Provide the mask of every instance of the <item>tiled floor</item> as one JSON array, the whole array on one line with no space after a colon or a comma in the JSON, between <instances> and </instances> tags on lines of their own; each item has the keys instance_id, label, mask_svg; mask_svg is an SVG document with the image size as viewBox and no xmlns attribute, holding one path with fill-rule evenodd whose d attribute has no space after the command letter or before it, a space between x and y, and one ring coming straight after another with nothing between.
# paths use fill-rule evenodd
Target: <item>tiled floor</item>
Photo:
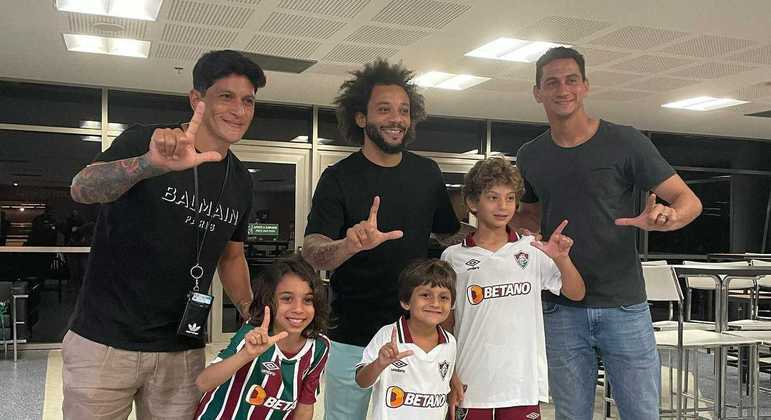
<instances>
[{"instance_id":1,"label":"tiled floor","mask_svg":"<svg viewBox=\"0 0 771 420\"><path fill-rule=\"evenodd\" d=\"M0 359L0 419L27 420L62 420L61 405L62 401L61 372L62 361L60 351L24 351L16 364L8 357ZM768 394L761 393L761 418L771 419L771 399ZM595 419L604 419L601 395L602 390L598 388L595 403ZM542 405L542 419L553 420L553 407L549 405ZM207 356L209 360L222 348L222 344L207 345ZM323 386L322 394L315 411L314 419L323 419ZM710 384L700 382L700 389L704 392L711 392ZM666 392L668 383L667 372L665 368L662 372L664 377L663 384ZM768 386L768 377L764 374L761 379ZM708 369L709 360L705 360L703 369ZM616 413L613 417L618 418ZM128 418L134 419L133 415Z\"/></svg>"}]
</instances>

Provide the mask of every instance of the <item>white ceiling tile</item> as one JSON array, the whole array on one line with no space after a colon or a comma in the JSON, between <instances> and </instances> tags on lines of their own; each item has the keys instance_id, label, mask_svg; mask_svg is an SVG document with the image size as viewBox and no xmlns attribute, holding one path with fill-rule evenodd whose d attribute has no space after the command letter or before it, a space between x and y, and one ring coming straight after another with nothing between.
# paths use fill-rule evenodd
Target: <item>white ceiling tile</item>
<instances>
[{"instance_id":1,"label":"white ceiling tile","mask_svg":"<svg viewBox=\"0 0 771 420\"><path fill-rule=\"evenodd\" d=\"M470 5L460 4L442 1L430 0L393 0L381 10L372 20L377 22L420 27L428 29L441 29L452 21L471 9Z\"/></svg>"},{"instance_id":2,"label":"white ceiling tile","mask_svg":"<svg viewBox=\"0 0 771 420\"><path fill-rule=\"evenodd\" d=\"M628 26L615 31L588 42L589 44L596 45L637 50L646 50L688 36L687 32L664 30L639 26Z\"/></svg>"}]
</instances>

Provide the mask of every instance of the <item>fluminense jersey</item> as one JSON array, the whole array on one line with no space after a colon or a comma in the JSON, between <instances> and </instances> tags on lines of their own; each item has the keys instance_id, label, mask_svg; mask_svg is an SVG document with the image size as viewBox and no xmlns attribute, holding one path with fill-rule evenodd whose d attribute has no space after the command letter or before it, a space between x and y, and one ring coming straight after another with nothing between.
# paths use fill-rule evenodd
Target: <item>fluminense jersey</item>
<instances>
[{"instance_id":1,"label":"fluminense jersey","mask_svg":"<svg viewBox=\"0 0 771 420\"><path fill-rule=\"evenodd\" d=\"M520 237L511 231L508 243L495 252L477 246L470 234L462 243L447 248L440 258L450 263L457 273L455 316L455 332L458 342L457 375L466 387L462 408L489 408L534 405L541 401L548 402L548 377L541 297L541 290L548 290L559 295L561 287L560 272L551 258L530 244L535 239L530 236Z\"/></svg>"},{"instance_id":2,"label":"fluminense jersey","mask_svg":"<svg viewBox=\"0 0 771 420\"><path fill-rule=\"evenodd\" d=\"M305 344L299 352L291 357L285 356L275 344L252 361L239 369L233 377L214 389L204 394L198 406L195 419L205 420L224 419L250 419L285 420L293 418L293 411L298 403L313 404L318 393L319 379L326 363L330 346L329 340L324 336L314 339L307 339ZM216 363L234 355L244 346L244 335L254 328L247 323L238 331L229 344L211 363Z\"/></svg>"},{"instance_id":3,"label":"fluminense jersey","mask_svg":"<svg viewBox=\"0 0 771 420\"><path fill-rule=\"evenodd\" d=\"M381 347L391 341L392 329L397 328L398 346L399 352L411 350L414 354L393 363L383 370L374 384L371 402L374 420L445 420L448 406L447 395L450 390L450 380L454 370L456 355L456 342L453 336L438 326L439 344L427 353L414 343L409 330L406 319L402 317L397 322L385 326L380 329L365 348L361 362L357 365L357 369L376 360Z\"/></svg>"}]
</instances>

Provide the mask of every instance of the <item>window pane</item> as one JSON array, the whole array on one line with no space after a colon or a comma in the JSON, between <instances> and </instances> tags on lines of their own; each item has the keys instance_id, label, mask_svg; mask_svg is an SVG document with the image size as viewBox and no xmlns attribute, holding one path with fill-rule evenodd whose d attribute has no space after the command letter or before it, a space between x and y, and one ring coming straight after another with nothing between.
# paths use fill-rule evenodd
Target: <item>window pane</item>
<instances>
[{"instance_id":1,"label":"window pane","mask_svg":"<svg viewBox=\"0 0 771 420\"><path fill-rule=\"evenodd\" d=\"M485 122L479 120L461 119L429 116L425 121L418 124L416 128L417 133L414 142L407 147L412 150L442 152L449 153L484 154L483 142L485 135Z\"/></svg>"},{"instance_id":2,"label":"window pane","mask_svg":"<svg viewBox=\"0 0 771 420\"><path fill-rule=\"evenodd\" d=\"M771 170L771 159L767 159L771 154L771 143L756 141L692 135L653 133L651 137L653 142L667 161L674 166L687 166L730 169Z\"/></svg>"},{"instance_id":3,"label":"window pane","mask_svg":"<svg viewBox=\"0 0 771 420\"><path fill-rule=\"evenodd\" d=\"M491 129L491 151L501 153L507 156L514 157L521 146L544 132L548 129L548 125L517 123L493 122Z\"/></svg>"},{"instance_id":4,"label":"window pane","mask_svg":"<svg viewBox=\"0 0 771 420\"><path fill-rule=\"evenodd\" d=\"M681 229L669 232L649 232L649 240L648 251L652 253L703 254L714 252L727 252L730 248L730 202L731 198L730 177L720 174L700 172L680 171L679 173L702 202L703 210L701 215L688 225Z\"/></svg>"},{"instance_id":5,"label":"window pane","mask_svg":"<svg viewBox=\"0 0 771 420\"><path fill-rule=\"evenodd\" d=\"M101 93L99 89L2 81L0 87L0 122L4 123L82 128L94 128L99 129L101 125Z\"/></svg>"},{"instance_id":6,"label":"window pane","mask_svg":"<svg viewBox=\"0 0 771 420\"><path fill-rule=\"evenodd\" d=\"M0 210L5 214L0 218L10 222L1 224L0 245L54 246L58 245L89 246L99 206L87 206L73 202L70 197L69 186L74 175L94 158L100 150L100 142L84 141L80 135L10 131L0 130ZM21 279L17 284L30 295L21 319L20 336L32 342L60 342L65 332L82 280L88 254L0 253L0 279Z\"/></svg>"},{"instance_id":7,"label":"window pane","mask_svg":"<svg viewBox=\"0 0 771 420\"><path fill-rule=\"evenodd\" d=\"M244 137L245 139L254 140L263 140L289 142L310 143L310 139L312 127L312 108L306 107L279 105L257 103L255 106L255 111L252 123Z\"/></svg>"},{"instance_id":8,"label":"window pane","mask_svg":"<svg viewBox=\"0 0 771 420\"><path fill-rule=\"evenodd\" d=\"M189 121L193 113L187 96L117 91L110 91L108 99L108 119L110 123L110 129L121 131L129 126L136 124L148 125L155 124L174 124Z\"/></svg>"},{"instance_id":9,"label":"window pane","mask_svg":"<svg viewBox=\"0 0 771 420\"><path fill-rule=\"evenodd\" d=\"M336 113L334 109L319 109L318 114L318 140L319 144L329 145L350 146L356 146L349 143L343 138L338 129Z\"/></svg>"}]
</instances>

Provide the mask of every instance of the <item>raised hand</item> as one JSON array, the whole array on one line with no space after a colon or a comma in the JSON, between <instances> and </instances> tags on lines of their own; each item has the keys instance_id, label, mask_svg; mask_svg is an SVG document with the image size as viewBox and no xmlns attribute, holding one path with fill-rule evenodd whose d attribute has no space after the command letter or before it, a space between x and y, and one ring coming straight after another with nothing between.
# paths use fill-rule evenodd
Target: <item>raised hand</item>
<instances>
[{"instance_id":1,"label":"raised hand","mask_svg":"<svg viewBox=\"0 0 771 420\"><path fill-rule=\"evenodd\" d=\"M385 241L402 238L403 234L402 230L396 230L388 232L381 232L378 228L377 215L380 203L380 197L375 195L368 219L358 223L347 230L346 235L346 245L349 251L353 254L357 253L361 251L373 249Z\"/></svg>"},{"instance_id":2,"label":"raised hand","mask_svg":"<svg viewBox=\"0 0 771 420\"><path fill-rule=\"evenodd\" d=\"M560 224L554 231L550 237L548 242L544 243L543 241L538 240L531 242L531 245L539 249L549 256L550 258L555 259L568 256L571 248L573 244L573 240L567 236L562 234L562 232L569 222L567 220L563 220Z\"/></svg>"},{"instance_id":3,"label":"raised hand","mask_svg":"<svg viewBox=\"0 0 771 420\"><path fill-rule=\"evenodd\" d=\"M648 231L666 231L671 230L676 226L679 219L679 215L675 209L656 202L656 194L652 193L647 198L645 208L639 216L632 218L620 218L615 220L615 224L621 226L633 226Z\"/></svg>"},{"instance_id":4,"label":"raised hand","mask_svg":"<svg viewBox=\"0 0 771 420\"><path fill-rule=\"evenodd\" d=\"M179 171L191 168L206 162L219 161L223 158L220 153L213 151L199 153L195 148L195 141L198 130L203 119L206 104L201 100L196 107L194 114L185 132L179 128L161 128L154 130L151 138L148 155L152 166L165 171Z\"/></svg>"},{"instance_id":5,"label":"raised hand","mask_svg":"<svg viewBox=\"0 0 771 420\"><path fill-rule=\"evenodd\" d=\"M270 308L266 305L264 309L264 314L262 322L260 326L250 331L246 334L244 339L245 343L243 348L247 353L250 356L254 358L259 356L274 344L288 336L287 332L283 331L273 336L269 335L270 317Z\"/></svg>"},{"instance_id":6,"label":"raised hand","mask_svg":"<svg viewBox=\"0 0 771 420\"><path fill-rule=\"evenodd\" d=\"M397 334L396 329L394 326L391 336L391 341L383 345L379 350L377 362L379 366L383 369L395 361L400 360L413 354L413 351L409 350L402 352L398 352L397 339Z\"/></svg>"}]
</instances>

